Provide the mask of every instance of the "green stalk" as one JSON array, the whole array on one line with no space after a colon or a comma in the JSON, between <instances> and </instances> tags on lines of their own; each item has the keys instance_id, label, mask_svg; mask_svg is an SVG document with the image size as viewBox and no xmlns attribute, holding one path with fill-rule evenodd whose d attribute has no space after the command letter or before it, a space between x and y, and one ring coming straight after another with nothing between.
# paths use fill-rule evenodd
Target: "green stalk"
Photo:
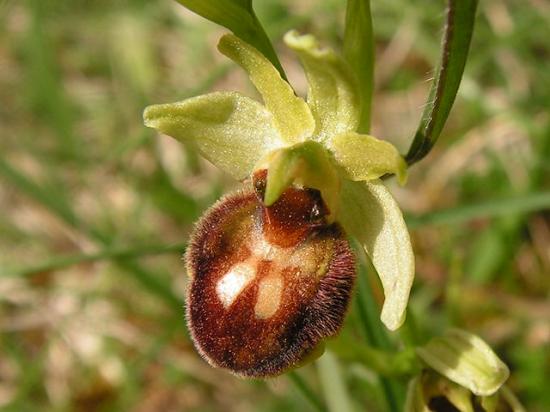
<instances>
[{"instance_id":1,"label":"green stalk","mask_svg":"<svg viewBox=\"0 0 550 412\"><path fill-rule=\"evenodd\" d=\"M348 0L346 9L345 30L343 44L344 56L355 75L357 81L361 104L360 123L357 131L361 133L368 133L370 129L371 117L372 100L374 85L374 63L375 59L374 46L374 38L370 4L370 0Z\"/></svg>"},{"instance_id":2,"label":"green stalk","mask_svg":"<svg viewBox=\"0 0 550 412\"><path fill-rule=\"evenodd\" d=\"M343 361L361 363L370 369L375 371L382 376L393 378L407 378L412 376L418 372L420 367L414 348L410 347L399 352L382 350L358 341L354 336L347 335L343 331L338 338L328 343L327 348L338 356L339 359Z\"/></svg>"},{"instance_id":3,"label":"green stalk","mask_svg":"<svg viewBox=\"0 0 550 412\"><path fill-rule=\"evenodd\" d=\"M353 408L352 403L341 368L337 358L330 351L326 351L316 362L317 367L327 405L330 412L352 412Z\"/></svg>"},{"instance_id":4,"label":"green stalk","mask_svg":"<svg viewBox=\"0 0 550 412\"><path fill-rule=\"evenodd\" d=\"M362 327L368 343L372 347L381 349L385 351L392 351L394 349L379 318L380 309L377 306L376 301L369 283L369 272L363 263L360 263L358 273L358 285L357 308ZM389 411L394 412L400 412L400 406L404 404L404 390L384 376L379 376L380 386L385 397Z\"/></svg>"}]
</instances>

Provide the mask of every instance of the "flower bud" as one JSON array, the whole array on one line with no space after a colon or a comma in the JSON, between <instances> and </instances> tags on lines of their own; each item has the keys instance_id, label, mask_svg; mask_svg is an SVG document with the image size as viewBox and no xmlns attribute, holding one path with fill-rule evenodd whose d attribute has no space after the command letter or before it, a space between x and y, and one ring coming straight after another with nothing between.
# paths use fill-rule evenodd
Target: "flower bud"
<instances>
[{"instance_id":1,"label":"flower bud","mask_svg":"<svg viewBox=\"0 0 550 412\"><path fill-rule=\"evenodd\" d=\"M451 329L444 336L435 338L422 347L417 348L417 354L426 364L450 380L468 389L476 395L487 396L494 394L508 378L509 372L507 367L481 338L462 330L456 329Z\"/></svg>"},{"instance_id":2,"label":"flower bud","mask_svg":"<svg viewBox=\"0 0 550 412\"><path fill-rule=\"evenodd\" d=\"M200 220L194 232L186 257L190 281L187 293L187 322L194 342L201 355L212 365L228 369L238 376L261 377L277 375L295 366L308 357L324 339L337 333L342 324L354 283L355 273L354 258L344 232L338 224L326 222L327 209L318 190L293 187L286 188L272 205L266 207L263 202L266 184L266 171L255 173L251 187L247 190L227 196L214 205Z\"/></svg>"}]
</instances>

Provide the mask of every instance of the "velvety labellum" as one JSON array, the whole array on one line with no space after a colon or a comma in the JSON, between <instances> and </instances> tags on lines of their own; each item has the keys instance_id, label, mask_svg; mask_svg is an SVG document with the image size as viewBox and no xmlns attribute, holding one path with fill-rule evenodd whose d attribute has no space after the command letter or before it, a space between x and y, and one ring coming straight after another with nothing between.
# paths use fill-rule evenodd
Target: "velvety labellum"
<instances>
[{"instance_id":1,"label":"velvety labellum","mask_svg":"<svg viewBox=\"0 0 550 412\"><path fill-rule=\"evenodd\" d=\"M199 221L187 253L187 268L190 279L187 300L187 322L197 349L211 365L228 369L236 375L255 377L273 376L284 372L301 361L324 339L337 333L342 324L355 279L355 262L346 237L338 223L327 224L325 218L328 213L317 190L290 187L271 207L265 207L262 201L265 182L265 173L257 177L249 190L227 196L214 205Z\"/></svg>"}]
</instances>

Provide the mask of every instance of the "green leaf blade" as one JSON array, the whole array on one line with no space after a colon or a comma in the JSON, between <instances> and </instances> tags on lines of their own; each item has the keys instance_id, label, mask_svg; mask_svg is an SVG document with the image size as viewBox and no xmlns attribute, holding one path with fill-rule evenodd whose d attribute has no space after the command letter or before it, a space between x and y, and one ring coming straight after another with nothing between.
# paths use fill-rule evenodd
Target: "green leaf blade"
<instances>
[{"instance_id":1,"label":"green leaf blade","mask_svg":"<svg viewBox=\"0 0 550 412\"><path fill-rule=\"evenodd\" d=\"M442 44L441 60L434 79L425 111L410 148L406 156L406 160L409 165L417 162L427 155L437 140L444 126L456 97L467 59L473 31L478 0L449 0L448 5L444 37Z\"/></svg>"}]
</instances>

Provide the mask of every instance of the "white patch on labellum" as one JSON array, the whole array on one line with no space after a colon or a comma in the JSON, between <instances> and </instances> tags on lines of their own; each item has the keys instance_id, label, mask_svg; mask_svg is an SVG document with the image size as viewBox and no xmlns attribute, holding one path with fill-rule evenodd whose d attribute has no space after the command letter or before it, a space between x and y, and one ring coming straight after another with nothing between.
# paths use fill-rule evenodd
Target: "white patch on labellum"
<instances>
[{"instance_id":1,"label":"white patch on labellum","mask_svg":"<svg viewBox=\"0 0 550 412\"><path fill-rule=\"evenodd\" d=\"M269 318L275 314L279 308L281 301L283 286L283 278L278 274L272 274L262 279L259 285L258 296L254 311L257 318L264 319Z\"/></svg>"},{"instance_id":2,"label":"white patch on labellum","mask_svg":"<svg viewBox=\"0 0 550 412\"><path fill-rule=\"evenodd\" d=\"M249 245L252 254L242 262L235 265L219 280L216 289L217 295L224 307L228 308L238 297L250 282L256 277L259 264L263 261L270 261L269 271L259 284L256 304L254 310L255 316L260 319L267 319L273 316L280 307L283 293L284 281L282 274L285 269L290 266L301 268L300 273L305 270L305 274L315 270L315 259L305 250L296 251L294 247L282 248L272 244L260 234L256 234Z\"/></svg>"},{"instance_id":3,"label":"white patch on labellum","mask_svg":"<svg viewBox=\"0 0 550 412\"><path fill-rule=\"evenodd\" d=\"M232 304L248 283L252 281L256 273L255 267L245 262L234 265L218 282L216 288L217 295L225 308L229 307Z\"/></svg>"}]
</instances>

